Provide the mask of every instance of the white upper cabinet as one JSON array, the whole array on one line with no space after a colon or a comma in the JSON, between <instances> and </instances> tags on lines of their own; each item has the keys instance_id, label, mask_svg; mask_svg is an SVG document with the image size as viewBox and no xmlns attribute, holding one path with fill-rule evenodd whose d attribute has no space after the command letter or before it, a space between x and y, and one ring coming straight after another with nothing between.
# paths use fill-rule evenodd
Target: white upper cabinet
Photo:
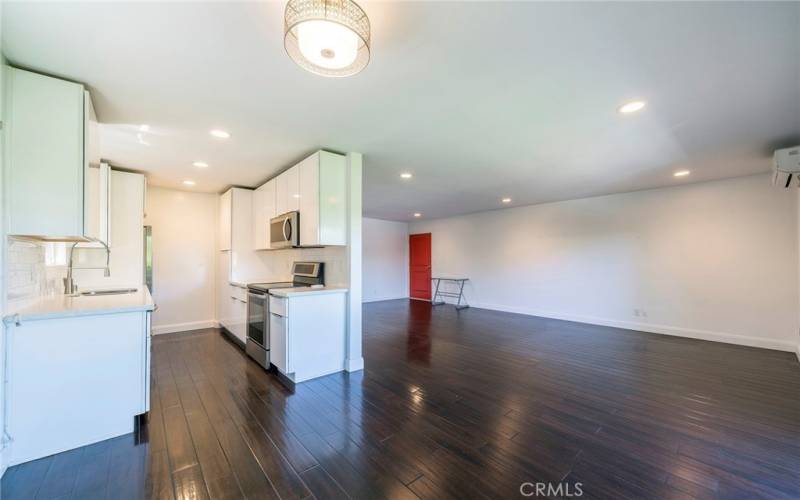
<instances>
[{"instance_id":1,"label":"white upper cabinet","mask_svg":"<svg viewBox=\"0 0 800 500\"><path fill-rule=\"evenodd\" d=\"M93 165L86 169L85 190L86 194L84 212L84 221L85 235L90 238L96 239L104 242L110 246L112 242L110 237L111 233L111 170L108 164L102 163L98 166Z\"/></svg>"},{"instance_id":2,"label":"white upper cabinet","mask_svg":"<svg viewBox=\"0 0 800 500\"><path fill-rule=\"evenodd\" d=\"M231 188L220 196L220 206L219 211L220 250L230 252L230 271L224 279L225 283L232 282L244 283L261 274L257 257L253 249L253 203L254 191L250 189L238 188Z\"/></svg>"},{"instance_id":3,"label":"white upper cabinet","mask_svg":"<svg viewBox=\"0 0 800 500\"><path fill-rule=\"evenodd\" d=\"M346 160L344 156L324 151L318 151L262 186L259 190L274 182L275 215L279 215L292 211L300 211L300 246L311 246L346 245L346 195L347 191ZM262 234L260 228L252 232L258 243L257 249L269 248L260 244L260 237L268 238L269 234Z\"/></svg>"},{"instance_id":4,"label":"white upper cabinet","mask_svg":"<svg viewBox=\"0 0 800 500\"><path fill-rule=\"evenodd\" d=\"M7 172L6 192L9 201L8 234L56 239L81 239L85 237L84 214L85 146L86 125L85 94L83 85L6 66L6 117L5 165Z\"/></svg>"},{"instance_id":5,"label":"white upper cabinet","mask_svg":"<svg viewBox=\"0 0 800 500\"><path fill-rule=\"evenodd\" d=\"M300 187L299 182L299 170L297 165L280 174L275 178L276 184L276 215L280 215L289 212L299 210Z\"/></svg>"},{"instance_id":6,"label":"white upper cabinet","mask_svg":"<svg viewBox=\"0 0 800 500\"><path fill-rule=\"evenodd\" d=\"M263 250L270 249L269 227L270 219L279 214L276 211L276 179L272 179L257 189L253 194L253 244L255 250Z\"/></svg>"},{"instance_id":7,"label":"white upper cabinet","mask_svg":"<svg viewBox=\"0 0 800 500\"><path fill-rule=\"evenodd\" d=\"M219 235L220 239L219 244L219 249L223 251L231 250L231 236L232 222L231 218L232 214L232 190L228 190L220 196L219 203Z\"/></svg>"},{"instance_id":8,"label":"white upper cabinet","mask_svg":"<svg viewBox=\"0 0 800 500\"><path fill-rule=\"evenodd\" d=\"M299 184L300 246L346 245L346 188L346 160L344 156L324 151L319 151L298 164L300 180Z\"/></svg>"},{"instance_id":9,"label":"white upper cabinet","mask_svg":"<svg viewBox=\"0 0 800 500\"><path fill-rule=\"evenodd\" d=\"M84 166L84 236L105 242L110 247L111 225L111 169L109 165L101 162L100 153L99 125L89 93L84 91L84 131L85 143Z\"/></svg>"},{"instance_id":10,"label":"white upper cabinet","mask_svg":"<svg viewBox=\"0 0 800 500\"><path fill-rule=\"evenodd\" d=\"M253 265L254 255L252 241L252 212L253 190L238 188L233 188L229 191L232 195L231 212L231 272L230 281L243 283L253 278L255 270Z\"/></svg>"}]
</instances>

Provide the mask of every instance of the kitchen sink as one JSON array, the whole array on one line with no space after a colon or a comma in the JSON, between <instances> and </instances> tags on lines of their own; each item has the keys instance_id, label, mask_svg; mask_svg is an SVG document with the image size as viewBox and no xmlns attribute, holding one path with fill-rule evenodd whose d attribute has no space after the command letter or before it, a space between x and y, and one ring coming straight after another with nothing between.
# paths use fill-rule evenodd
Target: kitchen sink
<instances>
[{"instance_id":1,"label":"kitchen sink","mask_svg":"<svg viewBox=\"0 0 800 500\"><path fill-rule=\"evenodd\" d=\"M74 296L99 296L114 295L135 293L138 290L135 288L124 288L120 289L110 289L102 290L86 291L71 295Z\"/></svg>"}]
</instances>

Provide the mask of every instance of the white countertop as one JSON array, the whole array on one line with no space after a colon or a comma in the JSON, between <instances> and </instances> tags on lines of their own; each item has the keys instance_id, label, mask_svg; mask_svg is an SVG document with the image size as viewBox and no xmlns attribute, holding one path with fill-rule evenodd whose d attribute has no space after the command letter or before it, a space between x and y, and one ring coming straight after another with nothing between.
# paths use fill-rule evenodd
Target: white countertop
<instances>
[{"instance_id":1,"label":"white countertop","mask_svg":"<svg viewBox=\"0 0 800 500\"><path fill-rule=\"evenodd\" d=\"M333 286L327 286L318 288L308 287L280 288L274 289L270 289L269 293L274 296L281 297L289 297L301 295L311 295L337 293L345 293L348 291L348 287Z\"/></svg>"},{"instance_id":2,"label":"white countertop","mask_svg":"<svg viewBox=\"0 0 800 500\"><path fill-rule=\"evenodd\" d=\"M93 296L77 296L61 295L43 296L12 301L7 304L7 313L3 318L4 322L12 322L18 319L24 321L108 314L142 311L151 311L156 307L146 286L139 286L136 292L115 295Z\"/></svg>"}]
</instances>

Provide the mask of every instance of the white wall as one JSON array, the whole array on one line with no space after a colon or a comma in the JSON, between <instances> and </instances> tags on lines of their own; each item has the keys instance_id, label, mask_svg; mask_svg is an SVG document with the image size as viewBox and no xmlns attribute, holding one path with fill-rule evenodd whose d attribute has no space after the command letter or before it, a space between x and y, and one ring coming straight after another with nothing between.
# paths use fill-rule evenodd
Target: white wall
<instances>
[{"instance_id":1,"label":"white wall","mask_svg":"<svg viewBox=\"0 0 800 500\"><path fill-rule=\"evenodd\" d=\"M147 194L147 213L145 224L152 226L153 250L153 298L158 307L152 318L154 334L215 326L215 254L217 219L217 194L194 193L156 187L149 187Z\"/></svg>"},{"instance_id":2,"label":"white wall","mask_svg":"<svg viewBox=\"0 0 800 500\"><path fill-rule=\"evenodd\" d=\"M401 298L407 298L409 294L408 289L408 224L404 222L398 222L367 218L363 218L363 263L363 302L368 302Z\"/></svg>"},{"instance_id":3,"label":"white wall","mask_svg":"<svg viewBox=\"0 0 800 500\"><path fill-rule=\"evenodd\" d=\"M410 233L432 232L433 274L465 275L471 279L466 295L473 306L626 328L794 351L798 337L798 227L797 192L773 187L767 174L719 181L501 210L439 220L413 222Z\"/></svg>"}]
</instances>

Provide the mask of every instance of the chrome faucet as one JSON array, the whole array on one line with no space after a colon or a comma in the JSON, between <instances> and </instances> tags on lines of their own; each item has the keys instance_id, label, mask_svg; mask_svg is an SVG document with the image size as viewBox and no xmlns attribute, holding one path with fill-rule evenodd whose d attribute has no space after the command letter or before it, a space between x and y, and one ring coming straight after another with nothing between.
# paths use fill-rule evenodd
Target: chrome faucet
<instances>
[{"instance_id":1,"label":"chrome faucet","mask_svg":"<svg viewBox=\"0 0 800 500\"><path fill-rule=\"evenodd\" d=\"M63 279L64 285L64 295L73 294L77 292L77 286L72 277L73 267L73 257L76 246L80 243L80 241L75 243L71 246L67 277ZM106 265L104 269L104 277L110 277L110 248L106 243L98 239L91 238L88 241L102 244L106 251ZM82 268L85 269L97 269L95 268Z\"/></svg>"}]
</instances>

